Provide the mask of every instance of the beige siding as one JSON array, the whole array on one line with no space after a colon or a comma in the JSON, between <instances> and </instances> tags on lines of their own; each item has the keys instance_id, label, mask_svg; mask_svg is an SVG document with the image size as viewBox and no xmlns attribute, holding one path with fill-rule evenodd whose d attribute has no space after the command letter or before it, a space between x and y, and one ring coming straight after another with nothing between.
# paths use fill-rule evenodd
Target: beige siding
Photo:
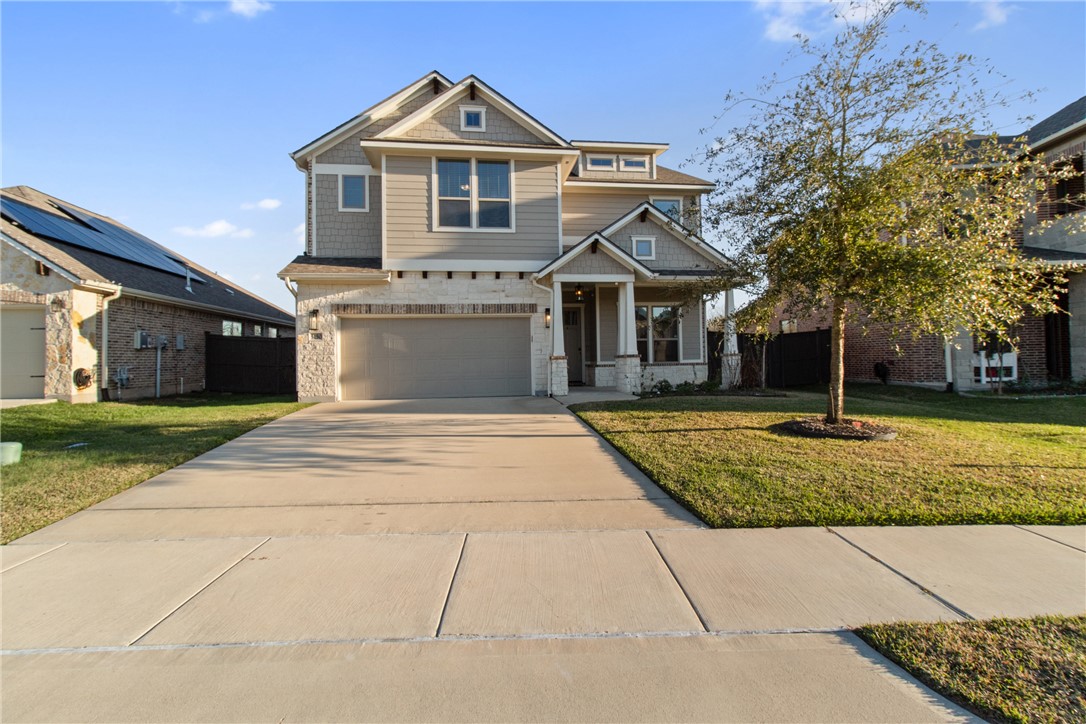
<instances>
[{"instance_id":1,"label":"beige siding","mask_svg":"<svg viewBox=\"0 0 1086 724\"><path fill-rule=\"evenodd\" d=\"M427 157L403 157L389 156L386 161L387 205L387 254L390 259L479 260L540 261L540 266L556 256L558 240L558 216L556 195L557 169L555 164L516 160L514 174L515 232L431 231L432 215L432 159Z\"/></svg>"},{"instance_id":2,"label":"beige siding","mask_svg":"<svg viewBox=\"0 0 1086 724\"><path fill-rule=\"evenodd\" d=\"M479 98L472 102L466 94L459 99L450 103L433 116L401 134L397 134L395 138L426 140L450 140L498 142L531 145L550 145L493 105ZM469 132L461 131L460 106L482 107L486 109L485 132Z\"/></svg>"},{"instance_id":3,"label":"beige siding","mask_svg":"<svg viewBox=\"0 0 1086 724\"><path fill-rule=\"evenodd\" d=\"M679 239L650 217L644 222L635 219L609 237L617 246L632 254L632 236L646 236L655 237L655 260L639 260L652 270L699 269L712 269L717 266L714 262L697 251L685 242Z\"/></svg>"},{"instance_id":4,"label":"beige siding","mask_svg":"<svg viewBox=\"0 0 1086 724\"><path fill-rule=\"evenodd\" d=\"M632 276L630 269L621 264L608 253L599 250L594 255L590 249L581 253L575 258L557 270L556 274L606 274L613 275L618 274Z\"/></svg>"},{"instance_id":5,"label":"beige siding","mask_svg":"<svg viewBox=\"0 0 1086 724\"><path fill-rule=\"evenodd\" d=\"M649 194L643 190L628 192L618 191L614 193L569 193L566 186L562 200L562 213L563 235L583 238L593 232L601 230L629 212L639 204L649 200Z\"/></svg>"},{"instance_id":6,"label":"beige siding","mask_svg":"<svg viewBox=\"0 0 1086 724\"><path fill-rule=\"evenodd\" d=\"M599 362L614 362L617 345L617 337L618 317L617 313L618 293L618 287L600 285L595 289L598 298L599 328L599 347L600 353Z\"/></svg>"},{"instance_id":7,"label":"beige siding","mask_svg":"<svg viewBox=\"0 0 1086 724\"><path fill-rule=\"evenodd\" d=\"M339 195L338 176L318 173L316 187L316 243L315 256L334 257L379 257L381 253L381 178L377 176L368 176L368 212L342 212L338 210Z\"/></svg>"},{"instance_id":8,"label":"beige siding","mask_svg":"<svg viewBox=\"0 0 1086 724\"><path fill-rule=\"evenodd\" d=\"M684 305L682 312L681 337L680 341L681 349L680 355L682 361L703 361L702 350L703 339L705 335L703 317L704 303L699 301Z\"/></svg>"}]
</instances>

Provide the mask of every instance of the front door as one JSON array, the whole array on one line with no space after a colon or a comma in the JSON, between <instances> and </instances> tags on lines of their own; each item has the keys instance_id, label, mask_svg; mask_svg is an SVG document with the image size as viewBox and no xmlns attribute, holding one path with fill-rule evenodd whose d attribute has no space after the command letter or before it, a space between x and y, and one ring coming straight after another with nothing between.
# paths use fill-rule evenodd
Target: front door
<instances>
[{"instance_id":1,"label":"front door","mask_svg":"<svg viewBox=\"0 0 1086 724\"><path fill-rule=\"evenodd\" d=\"M583 349L582 307L564 307L563 314L564 341L568 367L568 381L572 383L583 384L584 380L583 369Z\"/></svg>"}]
</instances>

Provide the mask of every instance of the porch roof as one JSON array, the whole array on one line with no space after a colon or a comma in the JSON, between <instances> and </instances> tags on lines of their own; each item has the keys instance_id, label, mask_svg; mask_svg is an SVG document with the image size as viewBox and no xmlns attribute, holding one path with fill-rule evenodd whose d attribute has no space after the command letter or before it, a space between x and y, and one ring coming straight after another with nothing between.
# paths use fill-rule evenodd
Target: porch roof
<instances>
[{"instance_id":1,"label":"porch roof","mask_svg":"<svg viewBox=\"0 0 1086 724\"><path fill-rule=\"evenodd\" d=\"M611 241L600 232L593 232L575 245L568 249L534 274L537 279L558 271L578 257L587 250L593 248L602 249L621 265L630 270L631 274L648 279L654 279L656 274L634 257Z\"/></svg>"}]
</instances>

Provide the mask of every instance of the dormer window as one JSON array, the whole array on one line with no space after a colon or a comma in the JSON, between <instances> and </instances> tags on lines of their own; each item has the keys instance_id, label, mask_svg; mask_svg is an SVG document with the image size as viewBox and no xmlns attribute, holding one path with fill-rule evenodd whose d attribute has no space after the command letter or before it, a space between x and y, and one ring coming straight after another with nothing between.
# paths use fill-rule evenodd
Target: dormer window
<instances>
[{"instance_id":1,"label":"dormer window","mask_svg":"<svg viewBox=\"0 0 1086 724\"><path fill-rule=\"evenodd\" d=\"M588 155L586 160L588 170L593 171L615 171L615 159L613 156L601 155Z\"/></svg>"},{"instance_id":2,"label":"dormer window","mask_svg":"<svg viewBox=\"0 0 1086 724\"><path fill-rule=\"evenodd\" d=\"M647 172L649 170L648 159L642 156L623 156L621 159L621 171Z\"/></svg>"},{"instance_id":3,"label":"dormer window","mask_svg":"<svg viewBox=\"0 0 1086 724\"><path fill-rule=\"evenodd\" d=\"M460 107L461 131L474 132L485 132L486 128L486 107L462 106Z\"/></svg>"}]
</instances>

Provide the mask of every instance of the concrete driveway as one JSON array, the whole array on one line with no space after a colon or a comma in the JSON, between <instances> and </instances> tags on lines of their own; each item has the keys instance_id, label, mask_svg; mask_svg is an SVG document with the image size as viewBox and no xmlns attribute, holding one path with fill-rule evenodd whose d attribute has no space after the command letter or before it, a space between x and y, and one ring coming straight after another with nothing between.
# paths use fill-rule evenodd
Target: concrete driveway
<instances>
[{"instance_id":1,"label":"concrete driveway","mask_svg":"<svg viewBox=\"0 0 1086 724\"><path fill-rule=\"evenodd\" d=\"M706 530L553 400L517 398L320 405L278 420L96 506L0 549L3 574L3 715L5 721L711 721L944 721L970 718L876 654L846 629L867 622L1081 611L1086 580L1086 529L979 525L949 528Z\"/></svg>"},{"instance_id":2,"label":"concrete driveway","mask_svg":"<svg viewBox=\"0 0 1086 724\"><path fill-rule=\"evenodd\" d=\"M700 523L556 402L546 398L518 397L322 404L282 418L23 540L27 542L136 540L220 536L279 536L331 534L632 529L700 527Z\"/></svg>"}]
</instances>

